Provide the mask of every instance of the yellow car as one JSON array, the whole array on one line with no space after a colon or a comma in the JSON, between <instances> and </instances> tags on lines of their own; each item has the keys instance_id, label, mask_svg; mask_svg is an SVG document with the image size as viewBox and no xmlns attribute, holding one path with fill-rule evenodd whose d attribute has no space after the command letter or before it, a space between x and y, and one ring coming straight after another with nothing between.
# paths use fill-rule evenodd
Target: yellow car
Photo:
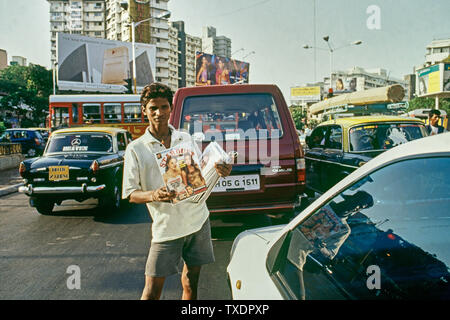
<instances>
[{"instance_id":1,"label":"yellow car","mask_svg":"<svg viewBox=\"0 0 450 320\"><path fill-rule=\"evenodd\" d=\"M315 128L306 140L308 148L305 155L306 167L306 180L307 194L313 196L314 192L323 193L360 166L381 153L398 145L427 136L424 123L420 119L395 116L365 116L363 117L356 117L340 118L322 123Z\"/></svg>"}]
</instances>

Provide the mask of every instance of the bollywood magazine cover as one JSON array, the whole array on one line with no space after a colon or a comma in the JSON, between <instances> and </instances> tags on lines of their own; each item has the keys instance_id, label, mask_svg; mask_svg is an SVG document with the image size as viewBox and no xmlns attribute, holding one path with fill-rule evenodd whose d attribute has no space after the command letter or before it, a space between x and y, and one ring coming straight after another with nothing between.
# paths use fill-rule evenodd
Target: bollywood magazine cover
<instances>
[{"instance_id":1,"label":"bollywood magazine cover","mask_svg":"<svg viewBox=\"0 0 450 320\"><path fill-rule=\"evenodd\" d=\"M192 143L183 143L169 149L155 154L157 163L164 182L169 191L175 190L177 196L171 202L175 204L191 198L197 195L204 193L207 189L205 180L200 169L198 156Z\"/></svg>"}]
</instances>

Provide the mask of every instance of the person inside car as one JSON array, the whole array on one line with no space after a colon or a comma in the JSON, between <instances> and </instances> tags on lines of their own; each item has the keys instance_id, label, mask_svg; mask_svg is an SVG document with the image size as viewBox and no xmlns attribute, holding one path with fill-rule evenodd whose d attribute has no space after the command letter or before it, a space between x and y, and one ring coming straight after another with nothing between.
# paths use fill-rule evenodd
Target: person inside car
<instances>
[{"instance_id":1,"label":"person inside car","mask_svg":"<svg viewBox=\"0 0 450 320\"><path fill-rule=\"evenodd\" d=\"M442 133L446 130L445 129L444 127L439 125L440 115L441 117L441 113L440 111L436 109L432 109L429 113L429 123L426 127L427 131L429 135L433 135L437 134Z\"/></svg>"}]
</instances>

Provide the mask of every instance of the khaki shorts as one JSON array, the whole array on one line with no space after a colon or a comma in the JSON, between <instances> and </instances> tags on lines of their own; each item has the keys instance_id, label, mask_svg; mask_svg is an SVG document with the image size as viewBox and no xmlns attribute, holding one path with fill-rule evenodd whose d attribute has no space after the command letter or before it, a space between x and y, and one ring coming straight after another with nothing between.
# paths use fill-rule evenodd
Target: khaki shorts
<instances>
[{"instance_id":1,"label":"khaki shorts","mask_svg":"<svg viewBox=\"0 0 450 320\"><path fill-rule=\"evenodd\" d=\"M151 244L144 275L152 277L166 277L179 272L179 267L182 258L187 266L199 266L215 262L211 236L209 217L205 222L200 230L187 236L174 240L158 243Z\"/></svg>"}]
</instances>

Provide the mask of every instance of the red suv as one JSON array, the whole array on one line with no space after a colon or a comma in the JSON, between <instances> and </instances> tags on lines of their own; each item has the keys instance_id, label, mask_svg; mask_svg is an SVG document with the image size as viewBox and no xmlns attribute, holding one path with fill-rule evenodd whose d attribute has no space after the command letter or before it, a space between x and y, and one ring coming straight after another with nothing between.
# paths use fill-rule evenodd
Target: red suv
<instances>
[{"instance_id":1,"label":"red suv","mask_svg":"<svg viewBox=\"0 0 450 320\"><path fill-rule=\"evenodd\" d=\"M250 213L267 214L278 217L292 215L299 202L299 195L303 194L305 187L305 165L304 156L292 118L282 94L276 85L221 85L200 87L182 88L177 91L174 97L174 108L170 122L175 127L188 132L197 140L201 140L203 149L212 141L219 142L225 151L237 151L238 155L230 176L219 180L207 202L210 212L215 215L233 213L241 214Z\"/></svg>"}]
</instances>

